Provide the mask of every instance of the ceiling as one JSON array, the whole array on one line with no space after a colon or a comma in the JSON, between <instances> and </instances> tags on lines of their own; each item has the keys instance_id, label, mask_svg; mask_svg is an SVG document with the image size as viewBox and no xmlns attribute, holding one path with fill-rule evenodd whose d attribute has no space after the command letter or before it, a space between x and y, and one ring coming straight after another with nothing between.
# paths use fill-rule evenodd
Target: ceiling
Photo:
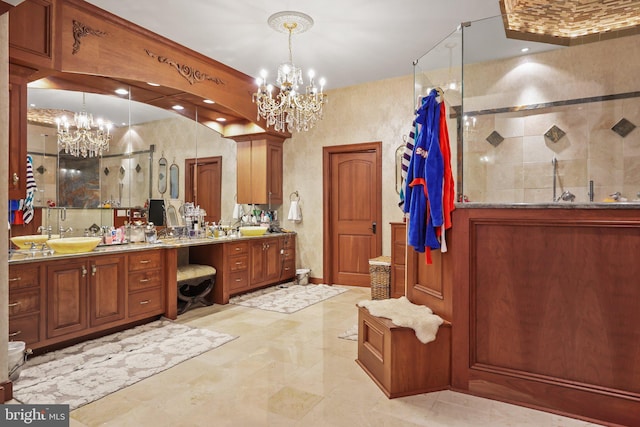
<instances>
[{"instance_id":1,"label":"ceiling","mask_svg":"<svg viewBox=\"0 0 640 427\"><path fill-rule=\"evenodd\" d=\"M88 2L251 76L257 77L261 69L266 69L273 80L278 64L288 58L288 35L273 30L266 21L273 13L290 10L306 13L314 19L314 26L307 32L293 36L293 60L305 72L312 67L318 76L326 79L326 88L330 90L371 81L412 74L414 61L455 30L460 23L500 15L499 0L404 0L400 2L385 0L247 0L239 1L217 0L191 0L187 2L156 0L117 1L113 0L89 0Z\"/></svg>"}]
</instances>

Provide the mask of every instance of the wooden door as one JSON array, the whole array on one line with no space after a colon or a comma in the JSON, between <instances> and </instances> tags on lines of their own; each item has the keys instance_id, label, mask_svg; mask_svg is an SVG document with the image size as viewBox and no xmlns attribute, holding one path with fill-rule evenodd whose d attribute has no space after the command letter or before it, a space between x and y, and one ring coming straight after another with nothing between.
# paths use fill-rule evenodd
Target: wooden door
<instances>
[{"instance_id":1,"label":"wooden door","mask_svg":"<svg viewBox=\"0 0 640 427\"><path fill-rule=\"evenodd\" d=\"M185 178L185 202L193 202L206 211L205 221L212 222L219 222L221 217L221 196L222 166L222 156L193 159L185 159L185 169L187 172Z\"/></svg>"},{"instance_id":2,"label":"wooden door","mask_svg":"<svg viewBox=\"0 0 640 427\"><path fill-rule=\"evenodd\" d=\"M103 256L101 257L95 257L90 263L90 281L89 285L90 303L90 326L96 326L101 325L125 318L125 291L124 256Z\"/></svg>"},{"instance_id":3,"label":"wooden door","mask_svg":"<svg viewBox=\"0 0 640 427\"><path fill-rule=\"evenodd\" d=\"M57 263L47 266L47 280L46 284L47 290L47 338L52 338L84 330L88 327L87 304L87 262L83 261L66 261L62 263Z\"/></svg>"},{"instance_id":4,"label":"wooden door","mask_svg":"<svg viewBox=\"0 0 640 427\"><path fill-rule=\"evenodd\" d=\"M369 259L381 256L381 142L376 142L324 148L324 266L324 280L330 283L360 286L370 286Z\"/></svg>"}]
</instances>

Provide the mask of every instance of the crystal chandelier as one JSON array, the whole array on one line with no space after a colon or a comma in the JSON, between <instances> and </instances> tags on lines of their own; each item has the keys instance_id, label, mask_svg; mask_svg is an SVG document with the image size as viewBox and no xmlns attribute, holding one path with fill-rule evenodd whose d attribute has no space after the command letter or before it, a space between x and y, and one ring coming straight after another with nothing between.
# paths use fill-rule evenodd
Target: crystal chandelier
<instances>
[{"instance_id":1,"label":"crystal chandelier","mask_svg":"<svg viewBox=\"0 0 640 427\"><path fill-rule=\"evenodd\" d=\"M57 143L58 151L64 150L65 153L77 157L91 157L100 156L105 152L109 151L109 143L112 138L110 133L111 123L98 119L94 121L92 114L88 114L86 110L85 99L85 95L83 92L83 107L81 112L74 114L73 123L69 122L66 116L60 118L56 118L57 130Z\"/></svg>"},{"instance_id":2,"label":"crystal chandelier","mask_svg":"<svg viewBox=\"0 0 640 427\"><path fill-rule=\"evenodd\" d=\"M307 31L313 24L312 17L298 12L287 11L277 13L269 17L268 24L277 31L288 33L289 49L289 61L281 64L278 68L276 84L280 87L277 95L273 95L274 88L271 84L267 84L267 70L261 70L261 77L257 79L258 91L252 95L253 102L257 104L258 119L262 116L266 121L267 127L273 126L276 131L307 131L315 125L316 121L322 118L323 106L327 101L327 96L323 93L324 79L320 79L318 88L314 81L314 71L309 71L309 83L302 94L298 89L304 84L302 77L302 70L293 63L291 35Z\"/></svg>"}]
</instances>

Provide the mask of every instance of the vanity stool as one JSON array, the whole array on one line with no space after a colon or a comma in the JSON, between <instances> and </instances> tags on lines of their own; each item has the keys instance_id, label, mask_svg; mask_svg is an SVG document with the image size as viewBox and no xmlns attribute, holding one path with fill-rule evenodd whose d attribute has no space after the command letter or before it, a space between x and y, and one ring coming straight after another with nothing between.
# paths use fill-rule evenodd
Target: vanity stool
<instances>
[{"instance_id":1,"label":"vanity stool","mask_svg":"<svg viewBox=\"0 0 640 427\"><path fill-rule=\"evenodd\" d=\"M194 264L178 265L177 272L178 297L179 301L178 308L178 314L183 314L196 303L200 303L206 306L214 304L206 298L213 288L216 277L216 270L213 266Z\"/></svg>"}]
</instances>

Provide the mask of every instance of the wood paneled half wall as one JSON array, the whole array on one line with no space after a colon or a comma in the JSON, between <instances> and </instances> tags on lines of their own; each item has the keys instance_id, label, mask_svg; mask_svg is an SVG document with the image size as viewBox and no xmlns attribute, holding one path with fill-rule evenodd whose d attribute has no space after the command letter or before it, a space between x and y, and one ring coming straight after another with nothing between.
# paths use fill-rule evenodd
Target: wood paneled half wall
<instances>
[{"instance_id":1,"label":"wood paneled half wall","mask_svg":"<svg viewBox=\"0 0 640 427\"><path fill-rule=\"evenodd\" d=\"M640 426L640 265L638 258L640 239L640 220L637 209L575 208L458 209L454 213L454 298L452 388L486 397L597 421L628 426Z\"/></svg>"}]
</instances>

